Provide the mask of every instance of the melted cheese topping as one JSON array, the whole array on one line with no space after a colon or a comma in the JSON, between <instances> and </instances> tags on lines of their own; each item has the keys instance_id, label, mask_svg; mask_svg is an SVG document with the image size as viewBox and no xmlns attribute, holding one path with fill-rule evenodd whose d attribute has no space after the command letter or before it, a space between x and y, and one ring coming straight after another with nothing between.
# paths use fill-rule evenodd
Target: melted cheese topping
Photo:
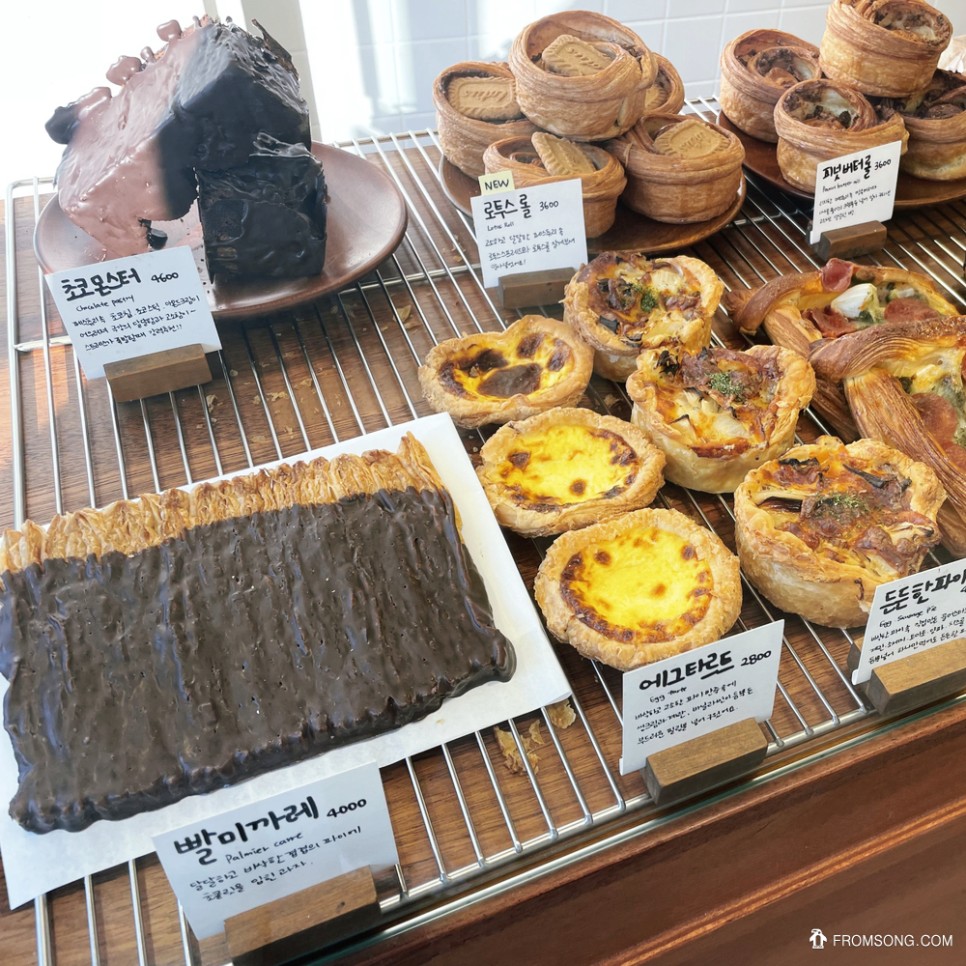
<instances>
[{"instance_id":1,"label":"melted cheese topping","mask_svg":"<svg viewBox=\"0 0 966 966\"><path fill-rule=\"evenodd\" d=\"M542 333L532 333L515 343L500 336L484 337L474 340L460 357L447 362L440 370L440 380L447 390L455 395L495 400L506 399L519 394L531 395L546 389L569 377L574 368L575 359L570 347L563 341Z\"/></svg>"},{"instance_id":2,"label":"melted cheese topping","mask_svg":"<svg viewBox=\"0 0 966 966\"><path fill-rule=\"evenodd\" d=\"M764 373L761 366L740 359L737 353L713 353L709 355L714 361L714 369L695 385L686 385L677 373L661 372L659 364L652 373L657 411L665 424L671 427L684 444L700 453L704 448L713 453L723 449L729 452L742 451L767 439L775 420L775 414L771 405L775 395L776 379Z\"/></svg>"},{"instance_id":3,"label":"melted cheese topping","mask_svg":"<svg viewBox=\"0 0 966 966\"><path fill-rule=\"evenodd\" d=\"M590 292L589 303L594 312L601 317L601 324L615 330L618 336L630 342L640 341L641 333L646 330L648 336L672 340L682 317L691 318L701 313L702 302L700 282L685 268L665 262L623 258L609 262L596 260L586 279Z\"/></svg>"},{"instance_id":4,"label":"melted cheese topping","mask_svg":"<svg viewBox=\"0 0 966 966\"><path fill-rule=\"evenodd\" d=\"M938 539L933 521L910 509L909 479L892 467L838 454L805 460L779 460L762 467L756 475L755 503L769 511L775 528L795 535L816 554L839 563L855 565L887 580L913 570L924 550Z\"/></svg>"},{"instance_id":5,"label":"melted cheese topping","mask_svg":"<svg viewBox=\"0 0 966 966\"><path fill-rule=\"evenodd\" d=\"M564 568L561 577L561 595L582 622L598 632L621 642L647 643L671 640L689 631L704 617L712 601L713 577L709 563L699 557L692 543L675 533L650 527L624 532L617 538L600 542L575 554Z\"/></svg>"},{"instance_id":6,"label":"melted cheese topping","mask_svg":"<svg viewBox=\"0 0 966 966\"><path fill-rule=\"evenodd\" d=\"M620 435L609 431L576 425L563 424L543 431L521 435L507 458L499 467L496 475L508 492L509 499L516 503L550 508L617 496L634 481L639 464L638 454Z\"/></svg>"}]
</instances>

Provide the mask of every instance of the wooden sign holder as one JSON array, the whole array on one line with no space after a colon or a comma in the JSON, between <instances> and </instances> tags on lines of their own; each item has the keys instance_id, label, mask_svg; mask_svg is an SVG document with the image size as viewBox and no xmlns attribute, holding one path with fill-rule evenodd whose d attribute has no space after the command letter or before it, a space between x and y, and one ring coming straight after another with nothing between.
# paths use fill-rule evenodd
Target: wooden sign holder
<instances>
[{"instance_id":1,"label":"wooden sign holder","mask_svg":"<svg viewBox=\"0 0 966 966\"><path fill-rule=\"evenodd\" d=\"M228 919L224 925L229 950L234 966L268 966L314 952L377 922L380 912L375 881L371 868L365 867L342 875L288 896L273 901Z\"/></svg>"},{"instance_id":2,"label":"wooden sign holder","mask_svg":"<svg viewBox=\"0 0 966 966\"><path fill-rule=\"evenodd\" d=\"M915 709L963 690L966 685L966 638L957 638L934 647L881 665L873 670L871 679L860 686L873 706L882 715L900 714ZM854 670L858 665L861 649L853 643L847 661L848 670Z\"/></svg>"},{"instance_id":3,"label":"wooden sign holder","mask_svg":"<svg viewBox=\"0 0 966 966\"><path fill-rule=\"evenodd\" d=\"M694 738L650 755L645 763L644 776L649 793L656 804L663 805L685 799L744 775L763 761L767 751L768 743L758 723L752 718L746 718L705 735Z\"/></svg>"},{"instance_id":4,"label":"wooden sign holder","mask_svg":"<svg viewBox=\"0 0 966 966\"><path fill-rule=\"evenodd\" d=\"M115 401L125 402L206 383L212 380L211 370L202 344L195 344L147 354L116 362L105 363L104 370Z\"/></svg>"},{"instance_id":5,"label":"wooden sign holder","mask_svg":"<svg viewBox=\"0 0 966 966\"><path fill-rule=\"evenodd\" d=\"M853 257L878 251L884 247L887 239L887 229L881 222L872 221L823 232L813 249L824 262L833 257L848 259Z\"/></svg>"},{"instance_id":6,"label":"wooden sign holder","mask_svg":"<svg viewBox=\"0 0 966 966\"><path fill-rule=\"evenodd\" d=\"M519 308L527 306L539 306L557 303L563 299L565 287L574 275L574 270L570 268L559 268L520 273L504 276L499 279L499 294L504 308Z\"/></svg>"}]
</instances>

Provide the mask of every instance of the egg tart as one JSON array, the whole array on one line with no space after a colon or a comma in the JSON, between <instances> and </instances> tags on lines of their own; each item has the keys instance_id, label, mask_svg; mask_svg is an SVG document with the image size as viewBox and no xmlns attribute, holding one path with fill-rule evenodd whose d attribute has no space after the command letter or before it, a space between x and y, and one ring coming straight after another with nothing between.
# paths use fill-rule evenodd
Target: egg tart
<instances>
[{"instance_id":1,"label":"egg tart","mask_svg":"<svg viewBox=\"0 0 966 966\"><path fill-rule=\"evenodd\" d=\"M753 137L771 143L778 141L774 121L774 109L779 98L787 88L801 81L819 77L818 48L788 33L770 29L755 29L743 33L726 46L721 56L720 102L723 113L734 126Z\"/></svg>"},{"instance_id":2,"label":"egg tart","mask_svg":"<svg viewBox=\"0 0 966 966\"><path fill-rule=\"evenodd\" d=\"M623 420L581 408L562 407L502 426L481 448L481 463L476 472L499 523L527 536L546 536L589 525L650 504L663 483L664 455L634 426Z\"/></svg>"},{"instance_id":3,"label":"egg tart","mask_svg":"<svg viewBox=\"0 0 966 966\"><path fill-rule=\"evenodd\" d=\"M689 256L649 259L640 254L625 252L603 252L578 271L567 285L564 298L564 318L594 350L594 371L603 377L623 382L635 369L636 357L642 349L668 345L678 345L695 351L709 344L712 318L717 308L724 285L708 264Z\"/></svg>"},{"instance_id":4,"label":"egg tart","mask_svg":"<svg viewBox=\"0 0 966 966\"><path fill-rule=\"evenodd\" d=\"M821 270L777 277L751 293L732 290L724 296L724 302L740 332L752 335L763 325L772 342L808 356L810 345L821 338L835 338L892 320L957 315L955 307L944 298L932 281L925 276L895 267L872 267L832 258ZM856 434L849 406L838 383L819 374L812 406L842 437L853 438Z\"/></svg>"},{"instance_id":5,"label":"egg tart","mask_svg":"<svg viewBox=\"0 0 966 966\"><path fill-rule=\"evenodd\" d=\"M447 340L432 348L417 372L423 394L435 411L450 413L456 423L467 428L475 428L488 423L503 423L533 415L555 406L574 405L584 392L592 373L592 351L566 323L543 316L529 315L517 320L502 332L484 332Z\"/></svg>"},{"instance_id":6,"label":"egg tart","mask_svg":"<svg viewBox=\"0 0 966 966\"><path fill-rule=\"evenodd\" d=\"M440 147L445 158L470 177L476 178L485 173L483 154L489 143L510 137L529 136L537 127L524 116L516 98L516 88L513 76L506 64L466 61L448 67L436 77L432 88Z\"/></svg>"},{"instance_id":7,"label":"egg tart","mask_svg":"<svg viewBox=\"0 0 966 966\"><path fill-rule=\"evenodd\" d=\"M876 438L931 466L948 494L939 516L944 543L957 554L966 555L966 387L963 372L966 361L966 316L949 317L890 322L837 340L822 340L813 344L811 358L822 377L841 382L856 425L864 435Z\"/></svg>"},{"instance_id":8,"label":"egg tart","mask_svg":"<svg viewBox=\"0 0 966 966\"><path fill-rule=\"evenodd\" d=\"M799 411L809 404L816 382L811 366L797 352L772 345L756 345L743 352L713 346L695 353L668 348L642 351L637 360L637 370L627 379L627 392L633 401L632 420L666 456L666 479L690 489L713 493L732 492L750 470L781 454L793 444Z\"/></svg>"},{"instance_id":9,"label":"egg tart","mask_svg":"<svg viewBox=\"0 0 966 966\"><path fill-rule=\"evenodd\" d=\"M565 10L542 18L528 25L514 39L508 57L508 64L516 80L518 100L526 116L545 131L571 139L591 141L617 136L634 124L643 113L647 90L656 79L658 66L655 56L635 33L616 20L591 11Z\"/></svg>"},{"instance_id":10,"label":"egg tart","mask_svg":"<svg viewBox=\"0 0 966 966\"><path fill-rule=\"evenodd\" d=\"M738 562L719 537L676 510L644 508L558 537L549 549L537 573L534 591L550 632L560 640L570 643L580 654L625 671L719 640L733 626L741 608L741 589Z\"/></svg>"},{"instance_id":11,"label":"egg tart","mask_svg":"<svg viewBox=\"0 0 966 966\"><path fill-rule=\"evenodd\" d=\"M814 192L816 182L816 167L820 162L897 141L901 142L901 153L906 150L908 134L900 114L884 104L874 105L861 93L842 82L837 83L824 78L800 82L787 89L775 105L774 118L777 140L776 158L783 178L792 185L804 191Z\"/></svg>"},{"instance_id":12,"label":"egg tart","mask_svg":"<svg viewBox=\"0 0 966 966\"><path fill-rule=\"evenodd\" d=\"M924 88L937 67L940 56L952 38L952 25L944 14L921 0L832 0L826 15L826 27L821 41L819 63L824 74L833 80L871 95L886 97L904 97Z\"/></svg>"},{"instance_id":13,"label":"egg tart","mask_svg":"<svg viewBox=\"0 0 966 966\"><path fill-rule=\"evenodd\" d=\"M825 626L846 627L865 624L877 586L919 571L926 552L939 541L937 514L946 493L930 467L877 440L861 439L847 445L834 437L822 436L814 443L791 448L780 458L751 471L735 492L736 543L742 571L755 587L780 608Z\"/></svg>"}]
</instances>

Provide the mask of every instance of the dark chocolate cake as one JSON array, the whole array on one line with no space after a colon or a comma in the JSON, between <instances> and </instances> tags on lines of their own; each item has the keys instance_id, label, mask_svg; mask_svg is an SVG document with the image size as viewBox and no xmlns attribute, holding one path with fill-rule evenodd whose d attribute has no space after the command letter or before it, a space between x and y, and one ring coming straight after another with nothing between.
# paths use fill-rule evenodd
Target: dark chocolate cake
<instances>
[{"instance_id":1,"label":"dark chocolate cake","mask_svg":"<svg viewBox=\"0 0 966 966\"><path fill-rule=\"evenodd\" d=\"M299 91L298 77L287 52L266 34L259 40L231 22L219 23L204 18L183 31L174 20L157 31L166 44L157 54L145 48L141 58L124 57L113 66L107 78L121 85L115 96L104 86L54 113L46 128L52 139L67 145L56 175L59 204L66 215L116 257L148 251L147 231L151 221L176 219L186 214L196 196L195 169L216 170L247 162L255 137L262 131L285 142L310 144L308 108Z\"/></svg>"},{"instance_id":2,"label":"dark chocolate cake","mask_svg":"<svg viewBox=\"0 0 966 966\"><path fill-rule=\"evenodd\" d=\"M19 788L9 807L12 816L30 831L79 830L100 819L117 819L214 789L423 717L450 697L491 679L507 680L516 666L512 646L493 624L484 585L460 538L453 504L419 444L407 436L397 454L374 452L269 471L184 493L178 491L57 518L46 531L29 524L0 544L0 670L10 681L3 714L19 767Z\"/></svg>"},{"instance_id":3,"label":"dark chocolate cake","mask_svg":"<svg viewBox=\"0 0 966 966\"><path fill-rule=\"evenodd\" d=\"M208 274L213 279L224 276L297 277L321 273L324 264L326 240L326 186L321 163L302 145L285 144L265 134L259 134L246 164L220 171L198 171L199 210L203 231Z\"/></svg>"}]
</instances>

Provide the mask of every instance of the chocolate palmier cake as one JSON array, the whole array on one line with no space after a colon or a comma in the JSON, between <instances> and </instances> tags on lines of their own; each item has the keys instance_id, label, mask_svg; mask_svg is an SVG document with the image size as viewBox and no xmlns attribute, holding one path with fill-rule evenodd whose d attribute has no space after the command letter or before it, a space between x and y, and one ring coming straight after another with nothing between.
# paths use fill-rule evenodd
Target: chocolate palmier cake
<instances>
[{"instance_id":1,"label":"chocolate palmier cake","mask_svg":"<svg viewBox=\"0 0 966 966\"><path fill-rule=\"evenodd\" d=\"M456 510L420 443L407 435L396 454L380 451L282 466L218 482L57 517L46 530L28 522L20 531L8 531L0 547L0 671L10 681L3 716L17 759L20 782L9 813L31 831L81 830L99 819L119 819L206 792L421 718L452 696L489 680L508 680L515 668L512 644L495 627L483 582L461 539Z\"/></svg>"}]
</instances>

